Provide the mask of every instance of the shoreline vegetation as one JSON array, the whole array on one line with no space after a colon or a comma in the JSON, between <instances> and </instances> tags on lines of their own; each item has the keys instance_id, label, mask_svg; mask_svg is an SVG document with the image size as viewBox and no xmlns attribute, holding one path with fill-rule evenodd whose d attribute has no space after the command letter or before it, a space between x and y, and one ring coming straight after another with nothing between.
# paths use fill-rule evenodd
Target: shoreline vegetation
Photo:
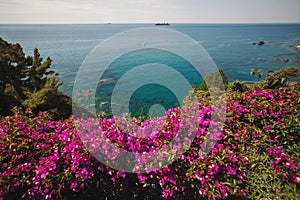
<instances>
[{"instance_id":1,"label":"shoreline vegetation","mask_svg":"<svg viewBox=\"0 0 300 200\"><path fill-rule=\"evenodd\" d=\"M264 78L260 82L249 84L237 80L230 83L222 70L208 75L200 86L192 86L198 99L198 103L190 102L190 96L185 97L184 108L176 108L168 110L163 118L146 119L108 118L102 115L100 119L74 119L72 115L72 100L58 89L61 85L56 76L56 72L50 70L51 62L50 57L43 61L37 49L33 50L35 55L26 57L20 44L12 44L0 39L0 68L1 72L0 83L0 128L0 199L6 200L15 199L134 199L300 199L300 85L299 81L288 82L291 77L299 77L300 67L283 68L275 72L252 69L248 74ZM98 151L116 162L131 163L122 161L118 152L110 152L105 144L107 140L96 139L100 133L120 148L128 150L136 155L140 152L150 152L163 147L175 137L180 127L196 134L188 150L172 163L160 168L164 160L172 159L172 155L156 156L155 160L146 167L146 173L131 173L115 170L101 163L95 157ZM222 112L210 104L212 97L218 103L218 97L211 96L206 85L209 81L215 82L214 95L222 88L226 90L226 101L226 112L223 124L213 120L213 115L222 116ZM129 127L136 127L134 134L143 134L151 126L157 128L157 133L149 138L131 137L128 133L132 131ZM185 137L177 143L169 148L178 149L187 142ZM202 149L211 149L209 154L200 154ZM191 114L189 119L181 120L186 113ZM143 156L135 161L143 163ZM294 46L295 50L300 51L300 46ZM120 126L118 120L124 122ZM220 74L222 81L217 78Z\"/></svg>"},{"instance_id":2,"label":"shoreline vegetation","mask_svg":"<svg viewBox=\"0 0 300 200\"><path fill-rule=\"evenodd\" d=\"M68 96L59 90L59 88L63 83L58 80L57 77L58 73L50 70L52 60L49 57L43 61L37 48L34 49L34 55L26 57L21 46L18 44L11 44L0 38L0 65L1 69L0 86L0 117L1 117L13 114L12 110L15 106L23 109L31 108L34 114L37 114L41 111L47 111L54 120L67 119L72 113L72 99ZM80 111L86 112L85 110L75 104L73 105Z\"/></svg>"}]
</instances>

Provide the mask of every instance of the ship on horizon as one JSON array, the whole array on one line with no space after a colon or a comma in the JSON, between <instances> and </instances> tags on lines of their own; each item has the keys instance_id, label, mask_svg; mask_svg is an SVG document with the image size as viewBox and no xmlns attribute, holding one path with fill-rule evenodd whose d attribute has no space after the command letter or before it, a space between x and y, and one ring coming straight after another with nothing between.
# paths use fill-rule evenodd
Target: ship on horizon
<instances>
[{"instance_id":1,"label":"ship on horizon","mask_svg":"<svg viewBox=\"0 0 300 200\"><path fill-rule=\"evenodd\" d=\"M166 26L171 25L168 23L157 23L154 25L159 26L163 26L161 25Z\"/></svg>"}]
</instances>

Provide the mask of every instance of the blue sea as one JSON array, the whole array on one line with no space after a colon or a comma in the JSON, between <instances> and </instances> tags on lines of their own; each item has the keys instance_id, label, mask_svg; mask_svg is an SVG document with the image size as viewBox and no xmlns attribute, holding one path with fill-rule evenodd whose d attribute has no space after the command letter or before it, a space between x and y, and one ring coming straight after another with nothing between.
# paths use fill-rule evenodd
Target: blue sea
<instances>
[{"instance_id":1,"label":"blue sea","mask_svg":"<svg viewBox=\"0 0 300 200\"><path fill-rule=\"evenodd\" d=\"M263 71L276 70L284 67L300 65L300 53L291 47L300 44L300 24L173 24L162 27L183 33L199 43L208 53L215 63L217 67L222 69L228 77L230 81L238 80L250 83L261 80L256 76L250 76L250 68L257 68ZM40 53L43 58L49 57L53 60L52 65L52 70L59 72L58 78L65 84L60 88L69 95L72 96L73 86L77 72L85 59L96 46L108 38L121 32L139 28L151 27L155 28L155 24L90 24L46 25L2 24L0 27L0 37L11 43L19 43L23 48L26 55L33 55L34 48L38 48ZM132 99L131 106L140 107L145 103L138 102L142 99L151 105L156 104L161 104L166 108L173 107L179 104L173 99L166 103L161 100L159 95L153 98L154 93L150 93L158 89L161 94L172 96L168 89L154 84L139 89L135 93L136 97ZM108 97L111 95L114 84L125 72L116 73L109 70L105 75L104 79L114 81L108 81L103 88L97 88L98 94L96 99L99 103L109 101ZM168 54L163 55L165 63L170 64L181 61ZM200 85L203 79L201 77L197 78L191 75L191 84ZM133 53L125 58L136 59L142 55ZM253 45L253 43L261 40L265 41L265 46ZM194 71L187 68L184 73L189 74L194 74ZM151 57L146 59L154 59L155 56ZM155 52L161 55L161 52ZM151 91L146 94L145 91ZM148 95L152 97L147 99ZM134 112L143 112L140 110ZM107 98L103 98L106 94ZM146 110L150 108L146 106Z\"/></svg>"}]
</instances>

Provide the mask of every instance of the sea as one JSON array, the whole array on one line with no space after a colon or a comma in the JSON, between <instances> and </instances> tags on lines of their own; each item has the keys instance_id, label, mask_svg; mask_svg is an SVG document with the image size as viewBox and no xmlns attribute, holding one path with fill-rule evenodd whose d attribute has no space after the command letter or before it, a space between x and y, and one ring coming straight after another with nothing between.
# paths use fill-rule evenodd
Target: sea
<instances>
[{"instance_id":1,"label":"sea","mask_svg":"<svg viewBox=\"0 0 300 200\"><path fill-rule=\"evenodd\" d=\"M0 24L0 37L11 43L20 43L26 55L33 55L34 48L38 48L41 55L45 60L49 56L52 60L51 70L58 72L58 79L64 83L60 89L70 96L74 95L74 85L79 69L94 49L108 39L117 34L140 28L162 28L174 30L191 38L203 47L218 68L223 70L230 82L237 80L253 83L262 80L256 75L251 77L250 70L254 68L264 72L277 70L281 68L300 65L300 53L292 47L300 44L300 24L172 24L158 27L153 24L112 24L107 24ZM95 93L88 91L82 91L86 97L94 94L96 104L87 105L96 108L98 112L112 109L112 94L118 80L138 64L146 64L152 60L162 59L162 64L169 66L182 66L179 72L184 74L190 83L198 86L202 83L203 79L193 68L186 65L185 60L168 52L152 51L146 51L132 52L118 59L116 63L127 66L118 71L116 66L106 70L103 77L99 77L99 82ZM143 85L135 90L131 97L122 103L130 104L124 109L136 115L147 115L153 106L161 105L165 110L169 108L179 106L180 102L168 87L159 85L152 82L147 85ZM265 41L264 45L254 45L259 41ZM129 40L127 45L131 45L133 40ZM167 75L161 72L162 79ZM118 110L123 110L120 104ZM139 60L133 64L132 60ZM141 57L145 59L140 62Z\"/></svg>"}]
</instances>

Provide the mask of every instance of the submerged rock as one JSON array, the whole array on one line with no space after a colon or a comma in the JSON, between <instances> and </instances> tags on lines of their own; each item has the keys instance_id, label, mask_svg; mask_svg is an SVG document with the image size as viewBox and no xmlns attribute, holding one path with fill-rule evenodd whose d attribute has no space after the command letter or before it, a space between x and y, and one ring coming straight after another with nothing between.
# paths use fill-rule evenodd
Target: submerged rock
<instances>
[{"instance_id":1,"label":"submerged rock","mask_svg":"<svg viewBox=\"0 0 300 200\"><path fill-rule=\"evenodd\" d=\"M109 103L107 102L101 102L100 104L100 108L105 110L106 109L109 107Z\"/></svg>"},{"instance_id":2,"label":"submerged rock","mask_svg":"<svg viewBox=\"0 0 300 200\"><path fill-rule=\"evenodd\" d=\"M99 83L103 83L112 82L113 80L113 78L105 78L100 80L99 79Z\"/></svg>"}]
</instances>

